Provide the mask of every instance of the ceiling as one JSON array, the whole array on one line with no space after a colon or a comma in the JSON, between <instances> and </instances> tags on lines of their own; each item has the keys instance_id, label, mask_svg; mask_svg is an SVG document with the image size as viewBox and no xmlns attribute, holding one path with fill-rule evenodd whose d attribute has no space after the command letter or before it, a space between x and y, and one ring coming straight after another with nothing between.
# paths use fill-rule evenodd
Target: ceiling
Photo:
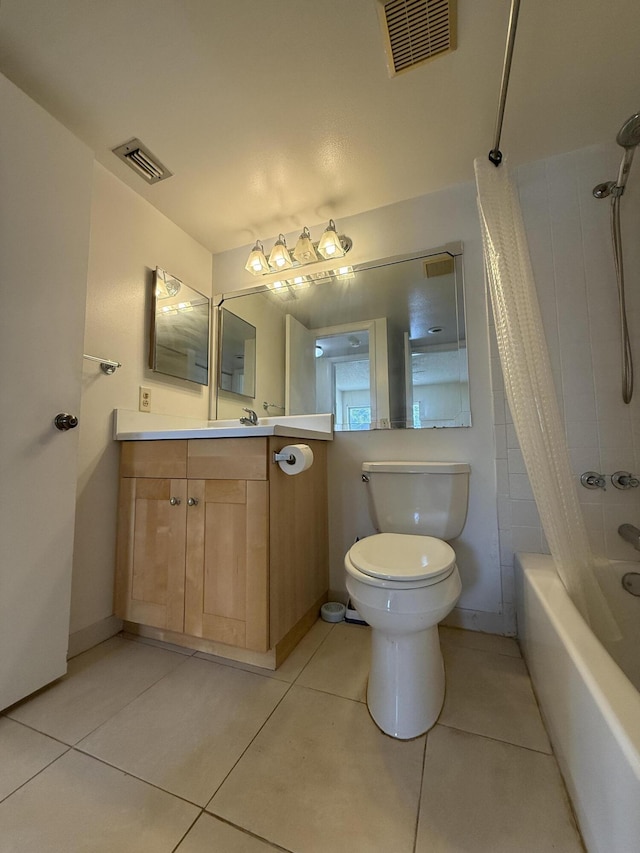
<instances>
[{"instance_id":1,"label":"ceiling","mask_svg":"<svg viewBox=\"0 0 640 853\"><path fill-rule=\"evenodd\" d=\"M0 0L0 70L94 149L97 160L215 254L256 239L354 214L472 179L472 160L491 148L510 0L458 0L458 50L393 78L389 77L375 0L4 0ZM640 41L640 4L635 0L523 0L501 148L515 164L614 138L620 124L640 107L638 48ZM169 180L149 187L110 151L135 135L175 174Z\"/></svg>"}]
</instances>

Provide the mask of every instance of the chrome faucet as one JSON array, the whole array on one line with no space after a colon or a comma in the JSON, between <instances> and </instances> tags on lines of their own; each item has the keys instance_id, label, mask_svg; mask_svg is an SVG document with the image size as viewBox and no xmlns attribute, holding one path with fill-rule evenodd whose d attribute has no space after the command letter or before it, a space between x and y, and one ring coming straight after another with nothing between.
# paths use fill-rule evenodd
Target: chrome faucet
<instances>
[{"instance_id":1,"label":"chrome faucet","mask_svg":"<svg viewBox=\"0 0 640 853\"><path fill-rule=\"evenodd\" d=\"M243 411L248 413L248 417L240 417L240 423L244 425L254 425L254 426L258 424L258 417L255 411L247 408L243 408Z\"/></svg>"}]
</instances>

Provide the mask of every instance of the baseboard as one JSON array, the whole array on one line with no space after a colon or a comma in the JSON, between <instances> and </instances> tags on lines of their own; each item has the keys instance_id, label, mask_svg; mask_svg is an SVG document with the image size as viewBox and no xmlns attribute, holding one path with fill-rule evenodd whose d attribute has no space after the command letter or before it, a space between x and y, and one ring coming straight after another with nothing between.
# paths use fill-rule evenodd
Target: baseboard
<instances>
[{"instance_id":1,"label":"baseboard","mask_svg":"<svg viewBox=\"0 0 640 853\"><path fill-rule=\"evenodd\" d=\"M70 659L119 633L122 629L123 624L121 620L113 615L83 628L70 634L68 648L67 659Z\"/></svg>"}]
</instances>

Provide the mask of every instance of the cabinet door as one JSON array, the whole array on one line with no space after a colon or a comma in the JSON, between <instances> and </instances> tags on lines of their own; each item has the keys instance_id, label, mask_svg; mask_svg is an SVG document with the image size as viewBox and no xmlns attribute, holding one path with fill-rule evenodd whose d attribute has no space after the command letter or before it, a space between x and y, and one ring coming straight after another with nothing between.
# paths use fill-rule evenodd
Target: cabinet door
<instances>
[{"instance_id":1,"label":"cabinet door","mask_svg":"<svg viewBox=\"0 0 640 853\"><path fill-rule=\"evenodd\" d=\"M187 520L187 561L185 603L185 633L257 651L266 651L268 647L268 532L267 512L268 486L267 481L221 480L188 480L188 497L198 502L188 507Z\"/></svg>"},{"instance_id":2,"label":"cabinet door","mask_svg":"<svg viewBox=\"0 0 640 853\"><path fill-rule=\"evenodd\" d=\"M183 479L122 478L120 490L118 547L116 579L116 615L125 620L181 632L184 626L184 586L186 534L187 481Z\"/></svg>"}]
</instances>

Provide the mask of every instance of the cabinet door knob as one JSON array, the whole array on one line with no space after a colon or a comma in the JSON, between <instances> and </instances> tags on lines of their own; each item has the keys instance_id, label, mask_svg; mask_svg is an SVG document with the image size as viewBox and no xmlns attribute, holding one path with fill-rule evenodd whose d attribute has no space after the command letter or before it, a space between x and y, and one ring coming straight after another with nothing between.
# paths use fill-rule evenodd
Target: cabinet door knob
<instances>
[{"instance_id":1,"label":"cabinet door knob","mask_svg":"<svg viewBox=\"0 0 640 853\"><path fill-rule=\"evenodd\" d=\"M198 505L198 500L197 498L189 497L187 502L189 506L194 506Z\"/></svg>"},{"instance_id":2,"label":"cabinet door knob","mask_svg":"<svg viewBox=\"0 0 640 853\"><path fill-rule=\"evenodd\" d=\"M181 499L176 497L171 497L169 501L172 506L176 506L181 504Z\"/></svg>"}]
</instances>

